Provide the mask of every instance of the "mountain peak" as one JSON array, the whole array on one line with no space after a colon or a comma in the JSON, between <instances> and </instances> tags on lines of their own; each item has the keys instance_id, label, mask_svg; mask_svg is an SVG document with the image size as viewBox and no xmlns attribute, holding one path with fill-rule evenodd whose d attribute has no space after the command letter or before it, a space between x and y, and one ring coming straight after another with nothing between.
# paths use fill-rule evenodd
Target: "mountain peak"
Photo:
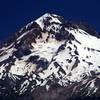
<instances>
[{"instance_id":1,"label":"mountain peak","mask_svg":"<svg viewBox=\"0 0 100 100\"><path fill-rule=\"evenodd\" d=\"M23 95L33 93L39 88L38 92L40 92L41 88L47 88L44 90L47 94L48 93L53 91L52 86L56 86L56 88L60 91L62 91L58 89L66 90L67 95L68 94L64 100L65 100L71 96L75 96L79 95L80 96L84 95L84 97L88 96L92 96L96 95L99 96L100 92L100 87L99 83L100 79L100 45L99 47L100 42L100 38L98 38L89 34L87 30L82 29L79 25L68 21L66 21L60 16L53 14L46 13L43 16L32 22L23 27L20 31L16 33L14 38L13 38L9 41L5 42L5 45L1 45L0 50L0 96L6 96L11 98L12 94L16 97L17 94L18 98Z\"/></svg>"},{"instance_id":2,"label":"mountain peak","mask_svg":"<svg viewBox=\"0 0 100 100\"><path fill-rule=\"evenodd\" d=\"M63 18L60 16L53 14L47 13L43 15L43 16L39 18L34 22L37 22L40 26L43 31L44 29L48 31L50 31L51 27L53 30L57 32L57 30L60 26L62 24ZM52 27L53 27L54 28L52 28Z\"/></svg>"}]
</instances>

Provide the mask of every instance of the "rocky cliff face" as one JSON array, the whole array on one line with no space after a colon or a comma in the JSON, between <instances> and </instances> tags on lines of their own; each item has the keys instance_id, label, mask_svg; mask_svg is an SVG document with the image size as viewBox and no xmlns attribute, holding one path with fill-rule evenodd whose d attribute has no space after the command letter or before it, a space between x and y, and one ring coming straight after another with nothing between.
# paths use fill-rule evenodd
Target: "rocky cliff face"
<instances>
[{"instance_id":1,"label":"rocky cliff face","mask_svg":"<svg viewBox=\"0 0 100 100\"><path fill-rule=\"evenodd\" d=\"M88 99L93 100L94 98L98 99L100 94L100 60L99 62L100 56L100 38L96 36L96 32L94 30L87 26L81 23L80 24L67 21L66 21L61 17L57 15L53 14L49 14L47 13L38 19L32 22L25 26L10 39L7 41L3 43L1 43L0 50L0 100L71 100L73 99L78 100L83 99Z\"/></svg>"}]
</instances>

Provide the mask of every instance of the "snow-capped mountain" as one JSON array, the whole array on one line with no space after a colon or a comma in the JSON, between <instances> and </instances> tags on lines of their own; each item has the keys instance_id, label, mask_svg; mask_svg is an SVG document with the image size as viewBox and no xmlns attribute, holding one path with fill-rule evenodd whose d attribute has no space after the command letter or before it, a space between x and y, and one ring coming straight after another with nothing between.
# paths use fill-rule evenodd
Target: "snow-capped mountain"
<instances>
[{"instance_id":1,"label":"snow-capped mountain","mask_svg":"<svg viewBox=\"0 0 100 100\"><path fill-rule=\"evenodd\" d=\"M74 23L67 21L66 21L60 16L53 14L51 14L47 13L41 17L25 26L10 39L9 40L5 42L0 44L0 96L1 100L11 100L11 98L15 98L15 100L68 100L71 98L81 97L85 98L88 97L99 97L100 93L100 60L99 62L100 56L100 38L96 36L96 32L94 30L87 26L85 26L81 23ZM26 95L33 95L29 98L27 98Z\"/></svg>"}]
</instances>

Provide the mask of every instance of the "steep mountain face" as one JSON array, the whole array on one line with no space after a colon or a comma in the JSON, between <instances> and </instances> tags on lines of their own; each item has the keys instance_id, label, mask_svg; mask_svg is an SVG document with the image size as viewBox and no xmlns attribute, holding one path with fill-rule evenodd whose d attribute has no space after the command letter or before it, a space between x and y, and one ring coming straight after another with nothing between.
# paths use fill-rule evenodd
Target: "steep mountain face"
<instances>
[{"instance_id":1,"label":"steep mountain face","mask_svg":"<svg viewBox=\"0 0 100 100\"><path fill-rule=\"evenodd\" d=\"M53 14L49 14L47 13L38 19L30 23L24 27L18 32L9 40L5 42L0 44L0 100L55 100L70 100L78 98L83 100L85 97L85 100L89 98L91 100L93 100L93 98L99 98L100 92L100 60L99 62L100 56L100 38L96 36L96 32L92 29L85 26L81 24L77 24L67 21L66 21L61 17L57 15Z\"/></svg>"}]
</instances>

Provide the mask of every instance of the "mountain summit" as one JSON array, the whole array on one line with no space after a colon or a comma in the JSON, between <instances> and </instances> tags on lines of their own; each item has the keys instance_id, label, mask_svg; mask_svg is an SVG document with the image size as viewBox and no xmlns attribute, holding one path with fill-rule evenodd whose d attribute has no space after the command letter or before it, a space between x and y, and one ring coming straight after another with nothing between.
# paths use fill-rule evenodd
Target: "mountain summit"
<instances>
[{"instance_id":1,"label":"mountain summit","mask_svg":"<svg viewBox=\"0 0 100 100\"><path fill-rule=\"evenodd\" d=\"M89 98L91 99L89 100L93 100L93 98L99 98L100 92L100 60L99 62L100 56L100 39L96 34L98 33L91 28L87 25L85 25L81 23L74 23L69 21L65 21L63 17L53 14L51 14L47 13L41 17L25 26L10 39L9 40L5 42L0 44L0 100L55 100L70 100L74 99L77 100L76 98L80 98L79 100Z\"/></svg>"}]
</instances>

